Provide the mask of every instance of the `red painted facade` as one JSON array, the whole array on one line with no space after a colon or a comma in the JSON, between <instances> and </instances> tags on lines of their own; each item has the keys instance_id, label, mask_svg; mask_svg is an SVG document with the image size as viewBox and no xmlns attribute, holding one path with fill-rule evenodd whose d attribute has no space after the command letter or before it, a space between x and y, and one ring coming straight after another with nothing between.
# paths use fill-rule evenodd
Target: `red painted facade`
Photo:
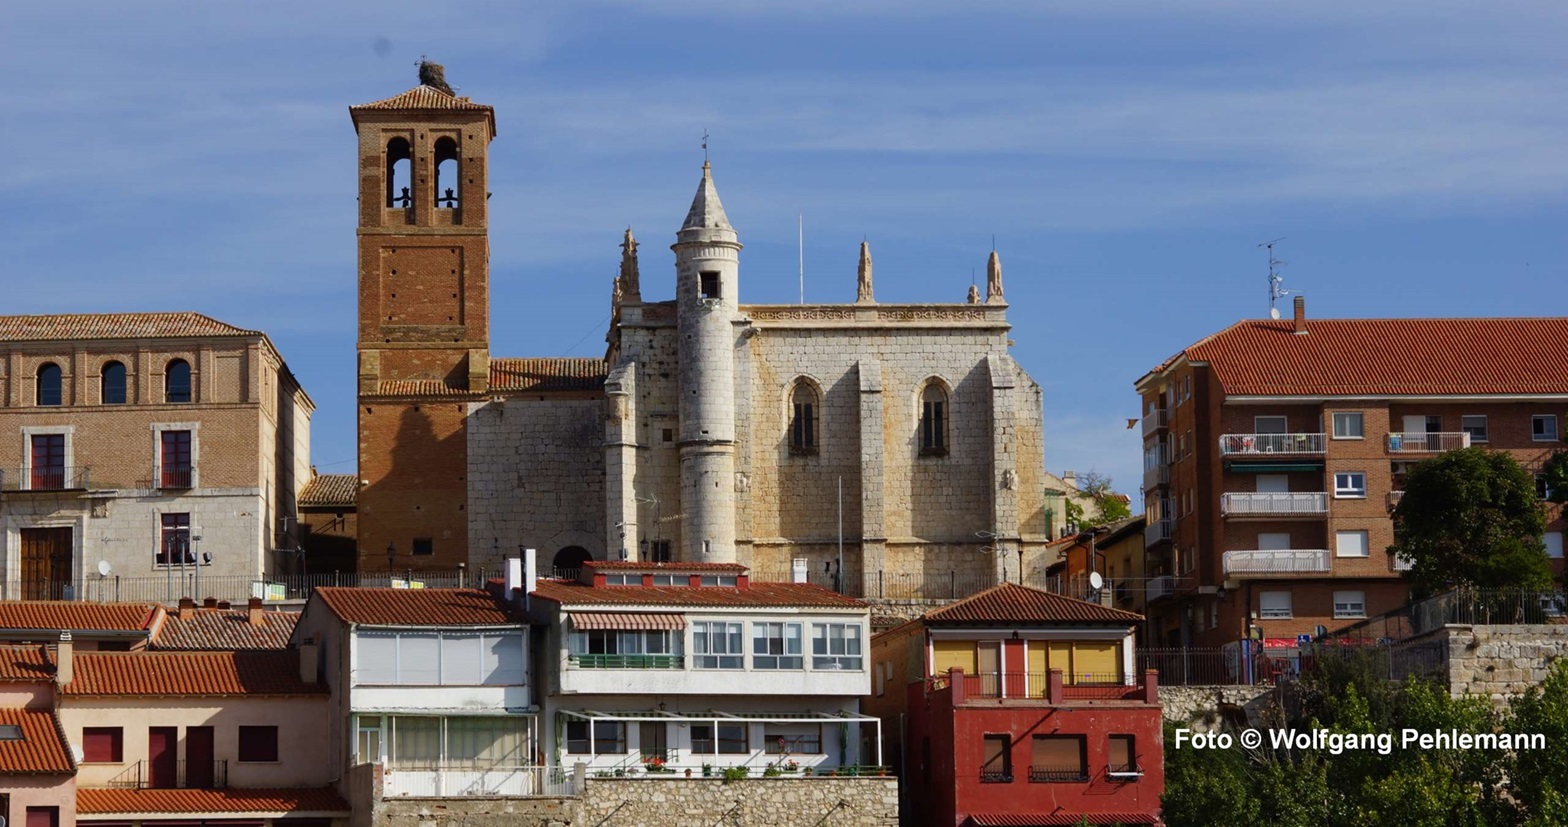
<instances>
[{"instance_id":1,"label":"red painted facade","mask_svg":"<svg viewBox=\"0 0 1568 827\"><path fill-rule=\"evenodd\" d=\"M1047 687L1015 691L1024 697L993 697L1016 694L1014 689L954 670L948 676L907 685L906 824L924 827L960 827L990 824L1077 824L1082 816L1092 824L1157 824L1163 785L1163 731L1155 674L1148 673L1141 684L1124 686L1064 686L1060 670L1053 670ZM1082 736L1082 778L1034 767L1037 737ZM1134 772L1112 775L1112 736L1131 736ZM987 736L1006 736L1006 752L1000 768L994 759L988 766Z\"/></svg>"}]
</instances>

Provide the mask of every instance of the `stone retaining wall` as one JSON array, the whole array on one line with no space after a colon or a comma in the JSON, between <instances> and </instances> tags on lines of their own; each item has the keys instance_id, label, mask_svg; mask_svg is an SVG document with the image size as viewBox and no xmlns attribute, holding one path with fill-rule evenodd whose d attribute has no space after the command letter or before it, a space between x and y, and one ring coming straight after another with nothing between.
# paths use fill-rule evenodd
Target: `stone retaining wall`
<instances>
[{"instance_id":1,"label":"stone retaining wall","mask_svg":"<svg viewBox=\"0 0 1568 827\"><path fill-rule=\"evenodd\" d=\"M677 781L646 779L589 779L582 805L587 820L573 827L588 827L602 823L625 827L693 827L697 825L771 825L775 827L816 827L820 825L898 825L898 794L896 778L889 778L753 779L726 782L716 779L682 779Z\"/></svg>"},{"instance_id":2,"label":"stone retaining wall","mask_svg":"<svg viewBox=\"0 0 1568 827\"><path fill-rule=\"evenodd\" d=\"M1522 693L1545 679L1551 661L1568 653L1568 625L1511 624L1507 625L1448 625L1429 634L1432 639L1446 642L1448 683L1452 694L1486 695L1498 702Z\"/></svg>"},{"instance_id":3,"label":"stone retaining wall","mask_svg":"<svg viewBox=\"0 0 1568 827\"><path fill-rule=\"evenodd\" d=\"M1225 713L1238 712L1245 715L1248 725L1255 726L1263 723L1273 702L1271 686L1208 685L1204 686L1159 686L1158 691L1164 719L1182 725L1192 725L1199 730L1219 721Z\"/></svg>"}]
</instances>

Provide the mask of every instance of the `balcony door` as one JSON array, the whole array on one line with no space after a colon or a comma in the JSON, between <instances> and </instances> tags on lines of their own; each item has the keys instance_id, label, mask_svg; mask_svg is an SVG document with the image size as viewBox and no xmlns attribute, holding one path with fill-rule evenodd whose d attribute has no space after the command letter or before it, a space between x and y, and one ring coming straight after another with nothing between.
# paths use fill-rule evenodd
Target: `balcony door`
<instances>
[{"instance_id":1,"label":"balcony door","mask_svg":"<svg viewBox=\"0 0 1568 827\"><path fill-rule=\"evenodd\" d=\"M177 750L178 727L150 727L149 731L148 746L148 762L147 785L152 788L173 788L177 786L178 767Z\"/></svg>"},{"instance_id":2,"label":"balcony door","mask_svg":"<svg viewBox=\"0 0 1568 827\"><path fill-rule=\"evenodd\" d=\"M186 727L186 771L185 786L194 789L211 789L215 787L214 728L209 726Z\"/></svg>"},{"instance_id":3,"label":"balcony door","mask_svg":"<svg viewBox=\"0 0 1568 827\"><path fill-rule=\"evenodd\" d=\"M62 600L72 579L73 545L73 530L69 527L55 528L25 528L20 530L22 598L28 600Z\"/></svg>"},{"instance_id":4,"label":"balcony door","mask_svg":"<svg viewBox=\"0 0 1568 827\"><path fill-rule=\"evenodd\" d=\"M1001 641L982 641L976 644L977 667L978 673L981 677L981 694L986 697L999 697L1001 685Z\"/></svg>"},{"instance_id":5,"label":"balcony door","mask_svg":"<svg viewBox=\"0 0 1568 827\"><path fill-rule=\"evenodd\" d=\"M65 442L65 434L36 434L31 436L31 463L29 485L30 490L60 490L67 487L67 476Z\"/></svg>"},{"instance_id":6,"label":"balcony door","mask_svg":"<svg viewBox=\"0 0 1568 827\"><path fill-rule=\"evenodd\" d=\"M642 722L639 726L640 755L645 762L655 759L669 760L667 741L667 725L660 722Z\"/></svg>"},{"instance_id":7,"label":"balcony door","mask_svg":"<svg viewBox=\"0 0 1568 827\"><path fill-rule=\"evenodd\" d=\"M1261 493L1289 493L1289 475L1277 474L1264 475L1260 474L1256 478L1256 492Z\"/></svg>"},{"instance_id":8,"label":"balcony door","mask_svg":"<svg viewBox=\"0 0 1568 827\"><path fill-rule=\"evenodd\" d=\"M1258 535L1258 548L1265 551L1278 550L1287 550L1291 548L1289 532L1271 533L1265 532Z\"/></svg>"}]
</instances>

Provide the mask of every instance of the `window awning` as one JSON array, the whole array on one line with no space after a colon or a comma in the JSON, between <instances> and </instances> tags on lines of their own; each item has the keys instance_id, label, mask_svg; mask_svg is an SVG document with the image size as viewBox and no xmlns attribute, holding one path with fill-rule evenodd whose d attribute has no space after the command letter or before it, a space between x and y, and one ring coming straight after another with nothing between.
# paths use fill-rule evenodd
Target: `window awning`
<instances>
[{"instance_id":1,"label":"window awning","mask_svg":"<svg viewBox=\"0 0 1568 827\"><path fill-rule=\"evenodd\" d=\"M676 613L614 613L594 612L588 613L579 612L568 614L573 628L578 631L613 630L633 630L678 631L686 628L684 616Z\"/></svg>"}]
</instances>

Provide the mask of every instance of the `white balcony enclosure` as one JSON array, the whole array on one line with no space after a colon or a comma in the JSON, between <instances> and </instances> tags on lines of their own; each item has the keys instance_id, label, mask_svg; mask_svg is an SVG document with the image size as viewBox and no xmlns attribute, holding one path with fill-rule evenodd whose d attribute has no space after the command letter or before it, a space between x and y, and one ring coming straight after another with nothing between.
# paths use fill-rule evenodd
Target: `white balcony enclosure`
<instances>
[{"instance_id":1,"label":"white balcony enclosure","mask_svg":"<svg viewBox=\"0 0 1568 827\"><path fill-rule=\"evenodd\" d=\"M1466 432L1401 432L1389 434L1387 438L1388 452L1393 453L1433 453L1466 448L1470 447L1471 441L1470 434Z\"/></svg>"},{"instance_id":2,"label":"white balcony enclosure","mask_svg":"<svg viewBox=\"0 0 1568 827\"><path fill-rule=\"evenodd\" d=\"M1152 601L1170 596L1174 594L1176 583L1176 578L1170 574L1149 579L1146 594L1146 601Z\"/></svg>"},{"instance_id":3,"label":"white balcony enclosure","mask_svg":"<svg viewBox=\"0 0 1568 827\"><path fill-rule=\"evenodd\" d=\"M1326 573L1331 570L1330 551L1321 549L1304 550L1290 549L1286 550L1237 550L1225 552L1223 558L1224 571L1226 575L1267 574L1297 574Z\"/></svg>"},{"instance_id":4,"label":"white balcony enclosure","mask_svg":"<svg viewBox=\"0 0 1568 827\"><path fill-rule=\"evenodd\" d=\"M1146 414L1142 420L1142 434L1146 437L1168 426L1168 411L1165 409L1157 409Z\"/></svg>"},{"instance_id":5,"label":"white balcony enclosure","mask_svg":"<svg viewBox=\"0 0 1568 827\"><path fill-rule=\"evenodd\" d=\"M1325 492L1299 492L1285 493L1240 492L1222 494L1221 513L1227 517L1313 517L1326 515L1328 498Z\"/></svg>"},{"instance_id":6,"label":"white balcony enclosure","mask_svg":"<svg viewBox=\"0 0 1568 827\"><path fill-rule=\"evenodd\" d=\"M1145 541L1149 544L1171 539L1172 535L1172 521L1168 519L1159 519L1148 522L1145 529Z\"/></svg>"},{"instance_id":7,"label":"white balcony enclosure","mask_svg":"<svg viewBox=\"0 0 1568 827\"><path fill-rule=\"evenodd\" d=\"M1258 433L1252 434L1228 434L1221 436L1218 447L1222 456L1321 455L1325 453L1325 435L1321 433Z\"/></svg>"}]
</instances>

